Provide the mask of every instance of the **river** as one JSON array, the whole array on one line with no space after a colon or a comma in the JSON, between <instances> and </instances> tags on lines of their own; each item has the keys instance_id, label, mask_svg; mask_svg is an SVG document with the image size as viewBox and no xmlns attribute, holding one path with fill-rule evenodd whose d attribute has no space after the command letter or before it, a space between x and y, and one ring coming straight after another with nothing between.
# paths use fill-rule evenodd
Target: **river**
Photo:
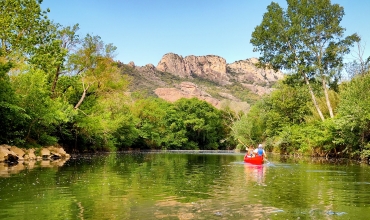
<instances>
[{"instance_id":1,"label":"river","mask_svg":"<svg viewBox=\"0 0 370 220\"><path fill-rule=\"evenodd\" d=\"M5 164L0 164L0 219L169 219L357 219L369 219L370 207L370 166L344 160L334 162L308 158L286 158L279 155L269 155L269 161L263 165L252 165L243 163L243 153L221 152L183 152L148 152L114 153L94 155L84 155L67 161L24 163L9 167Z\"/></svg>"}]
</instances>

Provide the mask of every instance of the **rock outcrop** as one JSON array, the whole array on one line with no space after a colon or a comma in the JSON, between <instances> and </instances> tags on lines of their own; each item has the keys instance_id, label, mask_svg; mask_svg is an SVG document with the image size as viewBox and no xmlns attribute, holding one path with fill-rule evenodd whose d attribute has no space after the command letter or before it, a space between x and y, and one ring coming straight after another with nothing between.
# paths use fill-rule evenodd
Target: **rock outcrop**
<instances>
[{"instance_id":1,"label":"rock outcrop","mask_svg":"<svg viewBox=\"0 0 370 220\"><path fill-rule=\"evenodd\" d=\"M181 56L173 53L169 53L164 55L158 64L156 69L163 72L168 72L173 74L182 78L194 78L198 77L210 80L222 84L229 81L226 72L226 60L221 57L213 55L201 56L195 56L191 55L184 58Z\"/></svg>"},{"instance_id":2,"label":"rock outcrop","mask_svg":"<svg viewBox=\"0 0 370 220\"><path fill-rule=\"evenodd\" d=\"M35 151L35 149L24 149L13 146L6 145L4 144L5 145L0 145L0 162L14 162L35 160L42 159L50 160L61 159L61 158L65 159L69 159L70 155L66 153L64 149L60 147L51 146L43 148L39 151L39 155L36 156Z\"/></svg>"},{"instance_id":3,"label":"rock outcrop","mask_svg":"<svg viewBox=\"0 0 370 220\"><path fill-rule=\"evenodd\" d=\"M36 154L35 153L35 149L27 149L25 152L25 154L24 159L27 160L36 160L37 158Z\"/></svg>"},{"instance_id":4,"label":"rock outcrop","mask_svg":"<svg viewBox=\"0 0 370 220\"><path fill-rule=\"evenodd\" d=\"M16 153L10 150L11 148L11 146L7 145L0 145L0 162L14 162L18 161L18 157Z\"/></svg>"},{"instance_id":5,"label":"rock outcrop","mask_svg":"<svg viewBox=\"0 0 370 220\"><path fill-rule=\"evenodd\" d=\"M219 95L225 97L229 100L228 102L224 101L214 98L209 94L201 89L195 84L191 82L183 82L175 88L157 88L154 93L159 97L166 100L170 102L174 102L182 98L191 98L195 97L201 100L203 100L211 104L217 108L220 109L226 106L228 106L237 112L241 111L245 111L249 110L250 106L247 102L242 102L238 99L230 94L226 93L219 93Z\"/></svg>"},{"instance_id":6,"label":"rock outcrop","mask_svg":"<svg viewBox=\"0 0 370 220\"><path fill-rule=\"evenodd\" d=\"M159 71L171 73L182 78L194 78L198 77L210 80L221 85L227 85L232 83L232 81L249 84L257 83L258 84L269 84L283 78L283 72L276 72L270 69L263 69L256 67L258 59L254 58L237 61L228 65L225 59L221 57L213 55L201 56L195 56L191 55L184 58L182 56L172 53L168 53L163 56L156 68Z\"/></svg>"},{"instance_id":7,"label":"rock outcrop","mask_svg":"<svg viewBox=\"0 0 370 220\"><path fill-rule=\"evenodd\" d=\"M283 78L283 75L281 71L275 72L274 70L270 69L265 69L259 68L255 65L259 62L257 58L249 58L251 59L242 60L234 62L235 63L228 64L228 72L242 74L241 76L246 75L248 75L255 76L251 79L255 82L267 82L265 81L273 82ZM244 80L244 78L239 78L240 81Z\"/></svg>"},{"instance_id":8,"label":"rock outcrop","mask_svg":"<svg viewBox=\"0 0 370 220\"><path fill-rule=\"evenodd\" d=\"M181 98L191 98L196 97L201 100L205 100L213 105L217 105L218 104L218 100L214 98L213 99L210 95L203 91L198 88L196 84L189 82L183 82L177 87L179 88L158 88L154 91L157 96L162 98L168 101L172 102L176 101Z\"/></svg>"},{"instance_id":9,"label":"rock outcrop","mask_svg":"<svg viewBox=\"0 0 370 220\"><path fill-rule=\"evenodd\" d=\"M263 69L256 66L258 59L254 58L238 61L228 64L224 58L215 55L197 56L192 55L184 57L174 53L167 53L162 57L157 66L150 64L143 66L136 66L133 61L126 65L122 64L123 72L131 76L133 80L130 86L132 91L139 91L151 95L155 95L160 98L173 102L181 98L190 98L195 97L208 102L219 109L226 105L235 106L232 109L236 111L249 109L250 105L244 101L249 100L257 100L258 96L262 96L271 92L273 84L284 77L283 72L275 72L269 69Z\"/></svg>"},{"instance_id":10,"label":"rock outcrop","mask_svg":"<svg viewBox=\"0 0 370 220\"><path fill-rule=\"evenodd\" d=\"M64 163L70 159L69 155L65 153L62 147L53 147L52 152L48 149L51 155L56 151L60 153L61 158L52 157L42 158L40 155L36 157L35 153L35 149L22 149L15 146L4 145L0 145L0 162L4 163L0 163L0 177L9 177L14 174L16 174L26 169L30 170L36 167L58 167L63 166ZM25 160L21 160L20 158L21 157ZM42 150L40 150L39 153L40 154Z\"/></svg>"},{"instance_id":11,"label":"rock outcrop","mask_svg":"<svg viewBox=\"0 0 370 220\"><path fill-rule=\"evenodd\" d=\"M169 54L165 54L160 61L157 66L157 70L164 72L168 72L173 74L182 78L188 77L190 76L190 72L188 72L186 67L185 62L182 56L172 53L167 53Z\"/></svg>"}]
</instances>

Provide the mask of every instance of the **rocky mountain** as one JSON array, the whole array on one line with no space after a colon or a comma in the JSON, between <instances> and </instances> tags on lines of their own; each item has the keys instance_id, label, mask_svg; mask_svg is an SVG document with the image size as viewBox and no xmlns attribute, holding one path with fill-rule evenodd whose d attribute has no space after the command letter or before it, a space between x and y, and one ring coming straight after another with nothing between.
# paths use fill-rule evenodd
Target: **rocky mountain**
<instances>
[{"instance_id":1,"label":"rocky mountain","mask_svg":"<svg viewBox=\"0 0 370 220\"><path fill-rule=\"evenodd\" d=\"M164 55L157 65L149 64L142 66L135 66L134 61L127 64L120 64L124 74L128 74L132 77L131 88L131 92L146 91L147 95L157 96L166 100L173 102L183 97L188 98L195 97L208 102L218 108L223 108L227 106L236 111L248 111L251 103L252 104L262 96L271 92L273 84L284 77L283 72L274 72L273 70L257 68L255 64L259 61L255 58L238 61L228 64L224 58L215 55L199 56L189 56L183 57L177 54L169 53Z\"/></svg>"},{"instance_id":2,"label":"rocky mountain","mask_svg":"<svg viewBox=\"0 0 370 220\"><path fill-rule=\"evenodd\" d=\"M164 72L172 73L182 78L187 78L198 77L211 80L218 83L223 84L224 82L228 82L227 69L226 70L227 65L225 59L221 57L213 55L203 56L186 56L184 59L183 57L173 53L169 53L164 55L160 61L157 66L157 70Z\"/></svg>"}]
</instances>

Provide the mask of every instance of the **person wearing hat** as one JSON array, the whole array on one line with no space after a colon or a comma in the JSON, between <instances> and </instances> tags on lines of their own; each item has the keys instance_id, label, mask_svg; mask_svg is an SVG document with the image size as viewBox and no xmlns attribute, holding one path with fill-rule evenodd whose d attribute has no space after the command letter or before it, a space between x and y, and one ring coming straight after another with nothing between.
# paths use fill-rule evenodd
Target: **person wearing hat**
<instances>
[{"instance_id":1,"label":"person wearing hat","mask_svg":"<svg viewBox=\"0 0 370 220\"><path fill-rule=\"evenodd\" d=\"M262 156L266 158L267 158L266 154L261 143L260 145L259 143L258 148L257 148L252 152L257 156Z\"/></svg>"}]
</instances>

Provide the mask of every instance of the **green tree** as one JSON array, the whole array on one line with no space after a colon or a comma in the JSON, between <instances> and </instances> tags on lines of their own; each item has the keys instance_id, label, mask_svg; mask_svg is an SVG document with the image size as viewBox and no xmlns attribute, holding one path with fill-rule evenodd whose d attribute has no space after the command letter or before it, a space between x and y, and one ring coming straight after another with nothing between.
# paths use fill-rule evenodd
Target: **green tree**
<instances>
[{"instance_id":1,"label":"green tree","mask_svg":"<svg viewBox=\"0 0 370 220\"><path fill-rule=\"evenodd\" d=\"M60 39L59 44L59 49L57 55L55 61L53 62L54 66L54 75L52 78L52 83L51 90L52 96L55 96L55 92L58 80L60 75L64 74L66 71L65 63L67 54L71 54L71 50L73 50L77 45L80 41L78 34L77 36L77 32L79 29L79 25L77 24L72 27L68 26L59 30L57 33L58 33L57 38Z\"/></svg>"},{"instance_id":2,"label":"green tree","mask_svg":"<svg viewBox=\"0 0 370 220\"><path fill-rule=\"evenodd\" d=\"M340 103L338 109L338 117L335 121L336 127L336 137L334 141L339 149L342 149L342 153L348 153L354 156L363 154L370 157L370 144L369 146L370 138L370 94L369 90L370 82L370 74L365 75L358 75L349 82L342 85L342 90L340 94Z\"/></svg>"},{"instance_id":3,"label":"green tree","mask_svg":"<svg viewBox=\"0 0 370 220\"><path fill-rule=\"evenodd\" d=\"M50 36L48 41L46 41L42 44L37 47L37 53L31 58L29 63L42 70L48 75L48 83L50 83L51 97L56 98L62 94L56 94L56 87L60 76L64 74L68 73L67 65L68 58L72 55L74 50L76 49L80 42L79 36L76 34L79 29L79 25L77 24L72 27L70 26L64 27L58 24L50 24L48 29L48 33L44 33L49 36Z\"/></svg>"},{"instance_id":4,"label":"green tree","mask_svg":"<svg viewBox=\"0 0 370 220\"><path fill-rule=\"evenodd\" d=\"M25 113L25 109L21 108L19 105L17 97L11 83L8 73L12 66L12 64L8 62L0 62L0 119L1 123L0 132L0 143L15 144L23 143L22 142L24 131L21 126L22 122L29 116Z\"/></svg>"},{"instance_id":5,"label":"green tree","mask_svg":"<svg viewBox=\"0 0 370 220\"><path fill-rule=\"evenodd\" d=\"M51 22L47 19L47 12L50 10L42 11L40 5L43 0L2 0L0 3L0 33L1 51L8 61L13 61L24 60L27 58L31 58L37 51L37 45L42 45L45 41L49 40L50 35L46 34Z\"/></svg>"},{"instance_id":6,"label":"green tree","mask_svg":"<svg viewBox=\"0 0 370 220\"><path fill-rule=\"evenodd\" d=\"M166 117L168 128L167 140L166 143L169 146L166 148L172 148L172 146L176 148L181 147L187 149L218 149L226 137L225 127L227 126L223 124L223 116L221 112L208 103L195 98L189 99L182 98L174 103L172 108L167 113Z\"/></svg>"},{"instance_id":7,"label":"green tree","mask_svg":"<svg viewBox=\"0 0 370 220\"><path fill-rule=\"evenodd\" d=\"M65 142L76 150L88 150L95 149L110 150L115 149L117 143L120 145L126 146L134 140L137 136L135 128L130 125L135 123L133 116L129 110L127 103L128 100L125 94L128 84L127 77L120 73L118 63L113 60L114 52L117 49L111 44L105 44L99 36L92 36L88 34L81 42L80 46L76 52L67 56L68 59L65 65L66 74L59 78L56 73L55 78L58 82L53 93L68 101L78 111L78 115L74 117L71 123L67 123L63 125L63 132L59 132ZM72 39L75 35L75 32L68 29L68 39ZM133 133L125 135L121 132L128 131ZM72 44L72 40L67 40Z\"/></svg>"},{"instance_id":8,"label":"green tree","mask_svg":"<svg viewBox=\"0 0 370 220\"><path fill-rule=\"evenodd\" d=\"M120 87L125 88L125 82L118 79L122 77L117 66L117 63L113 61L113 55L116 48L111 44L104 44L104 43L99 36L92 36L88 34L82 42L82 46L76 53L71 55L69 61L69 66L71 74L74 74L80 77L82 89L82 93L79 100L75 105L75 109L79 108L83 102L89 90L92 90L96 92L103 92L111 86L116 88Z\"/></svg>"},{"instance_id":9,"label":"green tree","mask_svg":"<svg viewBox=\"0 0 370 220\"><path fill-rule=\"evenodd\" d=\"M265 137L266 124L264 122L264 111L261 111L262 102L258 102L253 106L248 113L242 116L232 124L231 130L232 130L231 134L239 143L237 146L238 149L245 149L247 146L254 145L263 141Z\"/></svg>"},{"instance_id":10,"label":"green tree","mask_svg":"<svg viewBox=\"0 0 370 220\"><path fill-rule=\"evenodd\" d=\"M40 144L54 144L58 142L57 137L51 135L55 129L60 123L69 121L70 117L74 114L71 106L59 99L52 100L49 95L50 91L48 87L47 78L43 71L25 67L25 69L18 74L13 76L13 85L19 98L19 106L23 108L28 117L23 121L24 141L30 143L36 142Z\"/></svg>"},{"instance_id":11,"label":"green tree","mask_svg":"<svg viewBox=\"0 0 370 220\"><path fill-rule=\"evenodd\" d=\"M171 108L171 104L166 101L159 99L148 98L146 99L137 100L132 106L131 111L138 120L135 125L138 130L139 137L135 144L137 147L141 148L143 147L153 149L161 149L163 146L165 141L163 138L166 134L167 129L166 124L165 118L167 113L167 109Z\"/></svg>"},{"instance_id":12,"label":"green tree","mask_svg":"<svg viewBox=\"0 0 370 220\"><path fill-rule=\"evenodd\" d=\"M71 150L81 151L86 150L113 150L117 147L126 146L130 145L136 138L135 119L128 106L128 100L125 94L125 90L127 86L127 81L123 75L116 72L109 75L110 79L106 79L105 83L99 89L92 85L78 109L74 109L78 112L69 122L61 124L57 133L60 138L60 142L65 145ZM57 89L57 93L63 93L62 98L66 99L72 107L76 105L81 98L81 94L83 91L81 84L81 76L62 76L59 81Z\"/></svg>"},{"instance_id":13,"label":"green tree","mask_svg":"<svg viewBox=\"0 0 370 220\"><path fill-rule=\"evenodd\" d=\"M321 81L322 87L330 117L334 116L327 89L330 84L330 80L335 80L339 69L343 66L343 56L349 52L349 49L355 41L359 41L359 37L355 34L344 37L344 28L339 25L344 15L344 8L336 4L331 4L330 0L287 0L288 7L285 11L279 4L273 2L267 7L267 11L264 15L261 24L257 26L252 34L251 42L254 46L254 50L261 52L260 65L264 67L270 67L276 70L281 69L292 70L301 76L308 88L313 103L321 119L324 120L324 116L317 102L317 99L310 84L312 79L316 78L317 81Z\"/></svg>"}]
</instances>

